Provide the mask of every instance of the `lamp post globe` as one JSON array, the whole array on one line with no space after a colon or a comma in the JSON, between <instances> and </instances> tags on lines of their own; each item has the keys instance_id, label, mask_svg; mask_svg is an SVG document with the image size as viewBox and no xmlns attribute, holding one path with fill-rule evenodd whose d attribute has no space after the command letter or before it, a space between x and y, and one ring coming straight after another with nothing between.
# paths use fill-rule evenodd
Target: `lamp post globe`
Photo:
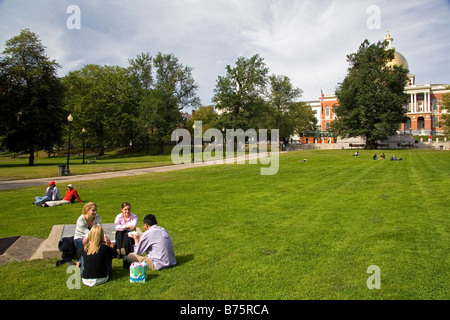
<instances>
[{"instance_id":1,"label":"lamp post globe","mask_svg":"<svg viewBox=\"0 0 450 320\"><path fill-rule=\"evenodd\" d=\"M70 147L70 142L71 128L71 124L73 120L73 117L70 113L69 116L67 118L69 124L68 137L68 145L67 156L66 173L67 175L70 174L69 165Z\"/></svg>"},{"instance_id":2,"label":"lamp post globe","mask_svg":"<svg viewBox=\"0 0 450 320\"><path fill-rule=\"evenodd\" d=\"M83 150L83 160L82 164L85 164L85 133L86 131L84 127L82 130L82 134Z\"/></svg>"}]
</instances>

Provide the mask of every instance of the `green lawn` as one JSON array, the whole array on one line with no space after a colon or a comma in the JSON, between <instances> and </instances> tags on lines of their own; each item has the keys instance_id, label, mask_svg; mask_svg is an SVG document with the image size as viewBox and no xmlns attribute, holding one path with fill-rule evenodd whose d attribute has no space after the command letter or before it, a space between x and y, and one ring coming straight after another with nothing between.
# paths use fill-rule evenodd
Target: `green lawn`
<instances>
[{"instance_id":1,"label":"green lawn","mask_svg":"<svg viewBox=\"0 0 450 320\"><path fill-rule=\"evenodd\" d=\"M114 280L95 288L68 289L66 282L70 275L65 267L55 267L55 260L27 261L0 266L0 299L188 299L245 299L250 300L299 299L450 299L448 196L450 192L450 152L425 150L398 150L394 152L404 161L372 160L373 151L361 151L361 157L355 158L351 150L295 151L281 155L279 173L272 176L260 176L260 165L234 165L205 167L178 171L97 181L82 181L75 183L83 200L96 202L103 223L112 223L123 201L129 200L142 228L142 218L148 213L154 213L160 225L166 228L173 240L179 265L170 269L149 273L149 282L145 284L130 284L127 271L122 269L120 260L114 260ZM44 186L0 192L0 200L2 204L0 237L23 235L46 238L54 224L73 224L81 213L82 203L51 208L40 208L30 204L34 197L43 193ZM368 278L367 267L377 265L381 273L381 289L368 290L366 283Z\"/></svg>"}]
</instances>

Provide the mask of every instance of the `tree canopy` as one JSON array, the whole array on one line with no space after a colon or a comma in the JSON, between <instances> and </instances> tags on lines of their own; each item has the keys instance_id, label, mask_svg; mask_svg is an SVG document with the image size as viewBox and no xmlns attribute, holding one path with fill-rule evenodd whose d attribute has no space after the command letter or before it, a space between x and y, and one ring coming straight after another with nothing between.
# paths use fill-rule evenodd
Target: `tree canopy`
<instances>
[{"instance_id":1,"label":"tree canopy","mask_svg":"<svg viewBox=\"0 0 450 320\"><path fill-rule=\"evenodd\" d=\"M271 129L279 129L280 137L286 142L292 134L307 130L314 130L317 122L310 106L299 101L303 91L293 85L289 77L282 75L269 74L269 70L260 55L255 55L250 58L239 57L234 67L226 65L226 75L218 77L213 99L216 104L216 108L221 112L218 122L218 127L248 130L249 128L256 129L262 128Z\"/></svg>"},{"instance_id":2,"label":"tree canopy","mask_svg":"<svg viewBox=\"0 0 450 320\"><path fill-rule=\"evenodd\" d=\"M200 100L197 94L198 87L192 75L192 68L191 68L180 63L178 58L171 54L158 53L153 59L149 54L142 53L135 58L129 60L132 83L139 83L139 115L141 127L146 131L143 133L149 135L149 139L153 140L159 147L159 153L163 153L165 140L170 140L172 131L176 129L183 120L181 112L185 107L191 107L195 109L200 106Z\"/></svg>"},{"instance_id":3,"label":"tree canopy","mask_svg":"<svg viewBox=\"0 0 450 320\"><path fill-rule=\"evenodd\" d=\"M264 113L264 109L266 105L264 100L268 78L268 69L260 55L255 55L250 58L239 57L234 67L226 65L226 75L218 77L212 100L215 104L215 108L225 113L222 117L225 128L239 128L245 130L250 128L257 129L261 126L261 117Z\"/></svg>"},{"instance_id":4,"label":"tree canopy","mask_svg":"<svg viewBox=\"0 0 450 320\"><path fill-rule=\"evenodd\" d=\"M358 52L347 56L350 66L346 77L336 90L336 95L340 104L334 108L337 118L331 125L331 130L343 137L353 137L362 136L366 138L366 147L375 148L377 141L384 140L395 134L401 123L406 122L406 105L409 97L404 93L404 87L408 80L407 76L408 70L398 66L388 66L388 62L392 61L394 57L394 49L387 49L387 42L380 42L371 45L366 39L360 46Z\"/></svg>"},{"instance_id":5,"label":"tree canopy","mask_svg":"<svg viewBox=\"0 0 450 320\"><path fill-rule=\"evenodd\" d=\"M450 136L450 93L446 93L443 97L443 101L442 110L447 112L442 112L442 118L439 124L442 128L443 127L445 135ZM448 89L446 90L450 90L450 86L446 88Z\"/></svg>"},{"instance_id":6,"label":"tree canopy","mask_svg":"<svg viewBox=\"0 0 450 320\"><path fill-rule=\"evenodd\" d=\"M0 61L0 80L6 91L0 97L0 111L2 118L0 129L0 135L4 135L3 144L10 150L16 152L25 152L30 154L29 165L34 165L34 151L41 149L49 150L61 141L63 120L65 116L63 105L64 89L57 75L57 69L60 67L57 62L48 58L45 54L45 49L37 35L26 28L18 35L8 40Z\"/></svg>"},{"instance_id":7,"label":"tree canopy","mask_svg":"<svg viewBox=\"0 0 450 320\"><path fill-rule=\"evenodd\" d=\"M73 71L64 77L63 81L68 91L65 101L66 108L74 117L73 125L74 130L74 134L80 134L82 128L85 128L88 141L99 147L99 155L104 155L104 146L110 143L117 145L123 144L127 145L134 135L133 126L130 126L134 110L135 98L133 95L133 88L129 85L128 76L128 69L116 66L100 66L91 64L85 66L79 70Z\"/></svg>"}]
</instances>

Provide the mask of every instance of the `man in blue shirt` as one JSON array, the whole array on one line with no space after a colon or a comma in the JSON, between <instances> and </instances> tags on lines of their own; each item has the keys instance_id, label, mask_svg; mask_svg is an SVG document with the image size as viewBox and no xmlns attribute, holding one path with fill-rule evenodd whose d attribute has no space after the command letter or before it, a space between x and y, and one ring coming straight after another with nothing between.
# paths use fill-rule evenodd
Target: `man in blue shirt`
<instances>
[{"instance_id":1,"label":"man in blue shirt","mask_svg":"<svg viewBox=\"0 0 450 320\"><path fill-rule=\"evenodd\" d=\"M140 236L135 233L128 234L134 239L135 244L133 248L134 252L127 255L124 259L130 264L134 262L141 262L143 261L147 263L149 269L154 270L160 270L164 268L172 266L176 264L176 260L172 241L169 235L165 229L157 225L156 217L152 214L148 214L143 218L145 232ZM142 255L146 252L146 256Z\"/></svg>"}]
</instances>

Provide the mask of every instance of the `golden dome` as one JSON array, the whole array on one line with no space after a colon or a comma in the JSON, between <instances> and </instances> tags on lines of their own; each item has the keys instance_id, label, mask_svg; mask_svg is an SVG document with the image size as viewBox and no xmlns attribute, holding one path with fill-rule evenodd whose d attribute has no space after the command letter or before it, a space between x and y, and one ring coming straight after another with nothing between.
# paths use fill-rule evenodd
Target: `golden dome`
<instances>
[{"instance_id":1,"label":"golden dome","mask_svg":"<svg viewBox=\"0 0 450 320\"><path fill-rule=\"evenodd\" d=\"M386 65L389 67L398 66L406 69L409 70L409 66L407 61L405 57L400 53L396 51L395 52L395 56L393 60Z\"/></svg>"},{"instance_id":2,"label":"golden dome","mask_svg":"<svg viewBox=\"0 0 450 320\"><path fill-rule=\"evenodd\" d=\"M395 50L395 55L393 60L386 65L389 67L398 66L406 69L409 70L409 66L407 61L405 57L400 53L396 51ZM390 34L388 29L385 39L387 42L388 40L388 45L386 49L395 49L393 46L393 39Z\"/></svg>"}]
</instances>

